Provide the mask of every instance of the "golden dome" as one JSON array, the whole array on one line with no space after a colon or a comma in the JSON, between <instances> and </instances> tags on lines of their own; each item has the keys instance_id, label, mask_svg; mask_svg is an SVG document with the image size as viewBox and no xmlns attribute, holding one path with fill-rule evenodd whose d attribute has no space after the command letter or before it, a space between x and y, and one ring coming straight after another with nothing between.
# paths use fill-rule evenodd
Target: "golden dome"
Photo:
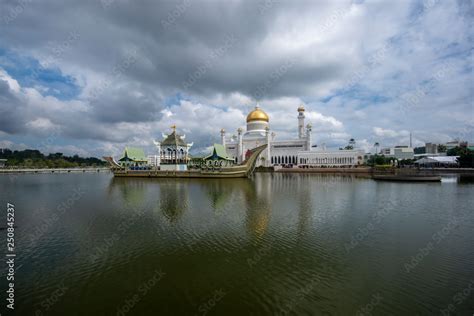
<instances>
[{"instance_id":1,"label":"golden dome","mask_svg":"<svg viewBox=\"0 0 474 316\"><path fill-rule=\"evenodd\" d=\"M256 106L254 110L249 113L246 120L247 123L253 121L264 121L269 122L269 118L267 114L257 106Z\"/></svg>"},{"instance_id":2,"label":"golden dome","mask_svg":"<svg viewBox=\"0 0 474 316\"><path fill-rule=\"evenodd\" d=\"M305 110L304 106L302 105L299 107L298 107L297 111L300 112L304 112Z\"/></svg>"}]
</instances>

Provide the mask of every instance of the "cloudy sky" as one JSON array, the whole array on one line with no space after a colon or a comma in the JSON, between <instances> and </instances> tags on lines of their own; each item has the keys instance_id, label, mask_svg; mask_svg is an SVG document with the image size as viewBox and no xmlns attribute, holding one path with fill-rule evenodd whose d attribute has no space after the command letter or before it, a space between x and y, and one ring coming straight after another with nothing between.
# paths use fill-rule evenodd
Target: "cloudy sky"
<instances>
[{"instance_id":1,"label":"cloudy sky","mask_svg":"<svg viewBox=\"0 0 474 316\"><path fill-rule=\"evenodd\" d=\"M1 0L0 8L0 147L39 149L46 152L101 156L120 153L125 145L140 146L153 153L152 139L158 139L173 124L193 142L195 152L203 150L219 139L219 130L224 127L231 135L239 127L245 127L245 116L258 100L270 117L270 125L279 139L293 138L297 135L296 107L305 104L307 119L313 124L314 142L336 148L346 144L349 138L355 138L358 146L370 152L377 141L383 146L408 144L410 131L416 146L428 142L445 142L457 138L474 141L473 67L474 1L435 0L413 1L312 1L268 0L226 1L177 0L173 1L65 1Z\"/></svg>"}]
</instances>

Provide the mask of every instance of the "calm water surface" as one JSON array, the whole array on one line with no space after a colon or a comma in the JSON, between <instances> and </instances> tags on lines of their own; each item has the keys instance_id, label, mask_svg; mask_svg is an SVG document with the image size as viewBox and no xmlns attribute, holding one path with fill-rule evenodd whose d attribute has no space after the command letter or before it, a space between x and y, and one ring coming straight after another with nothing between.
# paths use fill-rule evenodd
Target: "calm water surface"
<instances>
[{"instance_id":1,"label":"calm water surface","mask_svg":"<svg viewBox=\"0 0 474 316\"><path fill-rule=\"evenodd\" d=\"M437 315L450 306L455 309L450 315L473 315L474 308L474 184L457 182L453 177L441 183L393 183L353 177L291 174L256 174L253 179L115 179L109 174L58 174L40 175L0 176L0 199L5 206L8 201L16 205L16 315L349 315L370 312L374 315ZM2 227L5 222L5 212L1 213ZM6 288L2 280L2 294Z\"/></svg>"}]
</instances>

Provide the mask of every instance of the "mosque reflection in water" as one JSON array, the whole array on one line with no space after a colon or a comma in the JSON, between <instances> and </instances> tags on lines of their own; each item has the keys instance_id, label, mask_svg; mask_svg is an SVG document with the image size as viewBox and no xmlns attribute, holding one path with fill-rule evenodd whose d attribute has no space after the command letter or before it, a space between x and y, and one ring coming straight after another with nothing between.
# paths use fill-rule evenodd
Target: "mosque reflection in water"
<instances>
[{"instance_id":1,"label":"mosque reflection in water","mask_svg":"<svg viewBox=\"0 0 474 316\"><path fill-rule=\"evenodd\" d=\"M222 232L226 225L219 227L219 223L244 227L250 237L260 238L266 233L272 219L272 211L277 203L278 211L274 218L276 229L283 229L296 230L297 235L303 235L310 225L313 208L318 206L313 200L319 197L314 191L314 180L319 177L322 183L329 183L324 175L318 176L313 175L309 176L286 174L257 175L250 179L134 179L112 178L109 188L109 197L120 200L123 205L140 208L153 212L153 217L164 225L178 225L186 223L186 227L205 226L209 229L213 229L211 224L215 224L215 229ZM353 181L352 177L339 177L330 181L347 182ZM321 194L327 193L327 187L321 186L317 191ZM289 196L293 197L290 201Z\"/></svg>"}]
</instances>

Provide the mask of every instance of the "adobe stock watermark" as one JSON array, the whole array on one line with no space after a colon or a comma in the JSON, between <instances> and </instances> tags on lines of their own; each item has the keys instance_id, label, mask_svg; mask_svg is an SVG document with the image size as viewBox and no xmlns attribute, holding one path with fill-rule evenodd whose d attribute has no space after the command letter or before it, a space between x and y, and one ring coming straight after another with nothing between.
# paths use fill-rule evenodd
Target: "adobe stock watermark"
<instances>
[{"instance_id":1,"label":"adobe stock watermark","mask_svg":"<svg viewBox=\"0 0 474 316\"><path fill-rule=\"evenodd\" d=\"M263 15L268 11L273 8L273 7L277 1L278 0L260 0L258 6L258 11L260 15Z\"/></svg>"},{"instance_id":2,"label":"adobe stock watermark","mask_svg":"<svg viewBox=\"0 0 474 316\"><path fill-rule=\"evenodd\" d=\"M282 64L277 68L271 72L264 82L258 86L252 94L252 95L255 100L259 100L265 97L266 93L280 81L282 77L288 73L295 63L295 59L288 59Z\"/></svg>"},{"instance_id":3,"label":"adobe stock watermark","mask_svg":"<svg viewBox=\"0 0 474 316\"><path fill-rule=\"evenodd\" d=\"M6 26L15 20L25 11L27 6L33 1L31 0L18 0L16 5L9 10L7 14L3 15L3 21Z\"/></svg>"},{"instance_id":4,"label":"adobe stock watermark","mask_svg":"<svg viewBox=\"0 0 474 316\"><path fill-rule=\"evenodd\" d=\"M161 19L160 23L165 30L170 29L176 22L186 11L191 5L191 0L184 0L180 3L176 5L167 15L165 19Z\"/></svg>"},{"instance_id":5,"label":"adobe stock watermark","mask_svg":"<svg viewBox=\"0 0 474 316\"><path fill-rule=\"evenodd\" d=\"M406 93L401 96L402 101L400 107L401 112L408 113L412 109L418 107L425 97L432 91L436 88L436 84L444 79L454 72L455 67L453 63L449 61L444 61L432 75L427 81L419 85L411 92Z\"/></svg>"},{"instance_id":6,"label":"adobe stock watermark","mask_svg":"<svg viewBox=\"0 0 474 316\"><path fill-rule=\"evenodd\" d=\"M64 285L64 281L62 281L57 287L47 298L43 300L40 304L41 307L37 309L36 310L34 314L36 316L42 316L49 312L53 307L56 303L57 304L60 300L66 293L69 289L70 288Z\"/></svg>"},{"instance_id":7,"label":"adobe stock watermark","mask_svg":"<svg viewBox=\"0 0 474 316\"><path fill-rule=\"evenodd\" d=\"M76 29L67 34L67 38L60 42L61 43L48 42L48 47L49 53L45 59L41 63L39 68L35 68L32 73L32 77L35 79L39 77L42 71L46 70L46 69L51 67L61 61L65 53L72 48L74 43L78 41L81 37L80 33Z\"/></svg>"},{"instance_id":8,"label":"adobe stock watermark","mask_svg":"<svg viewBox=\"0 0 474 316\"><path fill-rule=\"evenodd\" d=\"M376 67L382 64L386 60L388 53L392 50L393 46L391 42L386 43L372 54L371 54L362 68L355 71L350 75L349 79L345 82L344 87L346 89L352 88L354 86L364 78Z\"/></svg>"},{"instance_id":9,"label":"adobe stock watermark","mask_svg":"<svg viewBox=\"0 0 474 316\"><path fill-rule=\"evenodd\" d=\"M124 303L119 307L117 309L116 316L123 316L130 312L166 275L167 274L160 269L156 269L151 277L147 280L139 285L134 293L125 299Z\"/></svg>"},{"instance_id":10,"label":"adobe stock watermark","mask_svg":"<svg viewBox=\"0 0 474 316\"><path fill-rule=\"evenodd\" d=\"M224 42L221 46L216 49L212 50L203 63L198 66L195 71L190 74L185 82L182 84L183 90L187 90L193 86L197 82L202 78L215 66L216 60L222 58L239 40L234 34L226 35L226 38Z\"/></svg>"},{"instance_id":11,"label":"adobe stock watermark","mask_svg":"<svg viewBox=\"0 0 474 316\"><path fill-rule=\"evenodd\" d=\"M41 152L42 152L48 149L60 135L60 128L56 126L49 132L49 133L47 137L40 142L38 147L36 148ZM12 183L13 182L17 179L18 179L19 175L18 173L9 173L9 179Z\"/></svg>"},{"instance_id":12,"label":"adobe stock watermark","mask_svg":"<svg viewBox=\"0 0 474 316\"><path fill-rule=\"evenodd\" d=\"M438 3L441 1L439 0L423 0L423 7L425 11L426 11L432 8Z\"/></svg>"},{"instance_id":13,"label":"adobe stock watermark","mask_svg":"<svg viewBox=\"0 0 474 316\"><path fill-rule=\"evenodd\" d=\"M207 227L207 225L205 231L201 232L199 232L195 230L191 235L191 240L187 241L185 241L185 245L191 252L195 251L195 247L210 231L210 227Z\"/></svg>"},{"instance_id":14,"label":"adobe stock watermark","mask_svg":"<svg viewBox=\"0 0 474 316\"><path fill-rule=\"evenodd\" d=\"M383 219L395 209L395 205L392 201L387 201L380 210L376 211L371 217L370 221L364 226L357 229L357 233L352 235L350 242L344 245L346 252L349 252L360 244L364 239L368 237L371 232L378 226Z\"/></svg>"},{"instance_id":15,"label":"adobe stock watermark","mask_svg":"<svg viewBox=\"0 0 474 316\"><path fill-rule=\"evenodd\" d=\"M343 8L339 8L335 10L330 14L326 18L323 23L319 26L319 31L322 33L326 33L332 29L336 26L338 22L345 18L350 11L350 6L346 6Z\"/></svg>"},{"instance_id":16,"label":"adobe stock watermark","mask_svg":"<svg viewBox=\"0 0 474 316\"><path fill-rule=\"evenodd\" d=\"M72 208L72 206L84 196L86 192L82 187L78 187L73 190L71 195L65 200L58 204L54 212L41 220L42 221L31 230L27 231L21 231L22 235L31 242L28 249L23 252L23 259L26 259L34 254L33 250L41 237L45 235L49 229L55 225L68 210ZM15 269L18 271L24 266L22 264ZM40 208L35 211L43 210L45 208Z\"/></svg>"},{"instance_id":17,"label":"adobe stock watermark","mask_svg":"<svg viewBox=\"0 0 474 316\"><path fill-rule=\"evenodd\" d=\"M64 201L63 201L58 205L53 213L47 217L43 218L40 224L36 225L33 230L29 235L29 240L33 243L37 242L53 225L57 223L64 214L78 201L85 195L86 191L82 187L78 187L72 191L72 194Z\"/></svg>"},{"instance_id":18,"label":"adobe stock watermark","mask_svg":"<svg viewBox=\"0 0 474 316\"><path fill-rule=\"evenodd\" d=\"M325 264L322 267L321 271L311 278L305 285L301 287L292 295L290 300L285 303L277 314L282 316L287 315L294 311L297 306L301 304L307 297L313 291L320 285L322 280L322 276L329 274L328 272L332 273L332 269L329 265Z\"/></svg>"},{"instance_id":19,"label":"adobe stock watermark","mask_svg":"<svg viewBox=\"0 0 474 316\"><path fill-rule=\"evenodd\" d=\"M270 253L273 247L273 242L269 242L264 245L256 250L251 257L247 258L247 265L251 268L252 268L256 265L265 257Z\"/></svg>"},{"instance_id":20,"label":"adobe stock watermark","mask_svg":"<svg viewBox=\"0 0 474 316\"><path fill-rule=\"evenodd\" d=\"M114 79L118 79L137 62L137 59L139 50L137 47L136 49L129 51L124 58L115 63L111 70L106 74L106 79L100 81L96 87L91 90L90 94L91 102L95 101L98 97L104 93L104 91L110 87Z\"/></svg>"},{"instance_id":21,"label":"adobe stock watermark","mask_svg":"<svg viewBox=\"0 0 474 316\"><path fill-rule=\"evenodd\" d=\"M91 263L96 262L99 258L107 253L112 247L116 245L119 241L127 232L138 220L146 212L143 210L136 210L131 216L121 221L114 232L110 236L103 239L100 245L95 247L94 251L89 258Z\"/></svg>"},{"instance_id":22,"label":"adobe stock watermark","mask_svg":"<svg viewBox=\"0 0 474 316\"><path fill-rule=\"evenodd\" d=\"M6 295L7 308L13 310L15 309L15 275L16 271L15 266L16 253L15 234L15 205L11 203L7 203L6 208L6 225L7 229L6 240L6 247L5 260L7 268L6 281L7 286Z\"/></svg>"},{"instance_id":23,"label":"adobe stock watermark","mask_svg":"<svg viewBox=\"0 0 474 316\"><path fill-rule=\"evenodd\" d=\"M425 258L431 254L435 247L437 245L447 237L457 227L459 223L459 219L455 217L452 217L447 224L438 231L433 234L430 241L423 247L418 250L417 254L411 256L410 260L404 264L405 272L408 273L412 272Z\"/></svg>"},{"instance_id":24,"label":"adobe stock watermark","mask_svg":"<svg viewBox=\"0 0 474 316\"><path fill-rule=\"evenodd\" d=\"M221 289L216 289L207 300L199 305L198 310L200 315L204 316L208 314L224 297L227 294L223 288L219 288Z\"/></svg>"},{"instance_id":25,"label":"adobe stock watermark","mask_svg":"<svg viewBox=\"0 0 474 316\"><path fill-rule=\"evenodd\" d=\"M470 119L469 121L465 123L465 126L464 126L459 130L455 133L454 139L458 139L462 140L465 139L469 139L473 138L474 132L474 119Z\"/></svg>"},{"instance_id":26,"label":"adobe stock watermark","mask_svg":"<svg viewBox=\"0 0 474 316\"><path fill-rule=\"evenodd\" d=\"M367 316L372 315L372 313L376 307L380 304L383 299L383 298L380 293L377 293L372 295L370 302L369 302L365 305L357 310L356 315L357 316Z\"/></svg>"},{"instance_id":27,"label":"adobe stock watermark","mask_svg":"<svg viewBox=\"0 0 474 316\"><path fill-rule=\"evenodd\" d=\"M473 295L474 287L474 279L472 279L468 285L463 289L455 294L452 298L451 302L444 309L440 310L441 314L441 315L446 316L453 315L457 315L456 311L457 307L458 306L464 303L467 299Z\"/></svg>"}]
</instances>

